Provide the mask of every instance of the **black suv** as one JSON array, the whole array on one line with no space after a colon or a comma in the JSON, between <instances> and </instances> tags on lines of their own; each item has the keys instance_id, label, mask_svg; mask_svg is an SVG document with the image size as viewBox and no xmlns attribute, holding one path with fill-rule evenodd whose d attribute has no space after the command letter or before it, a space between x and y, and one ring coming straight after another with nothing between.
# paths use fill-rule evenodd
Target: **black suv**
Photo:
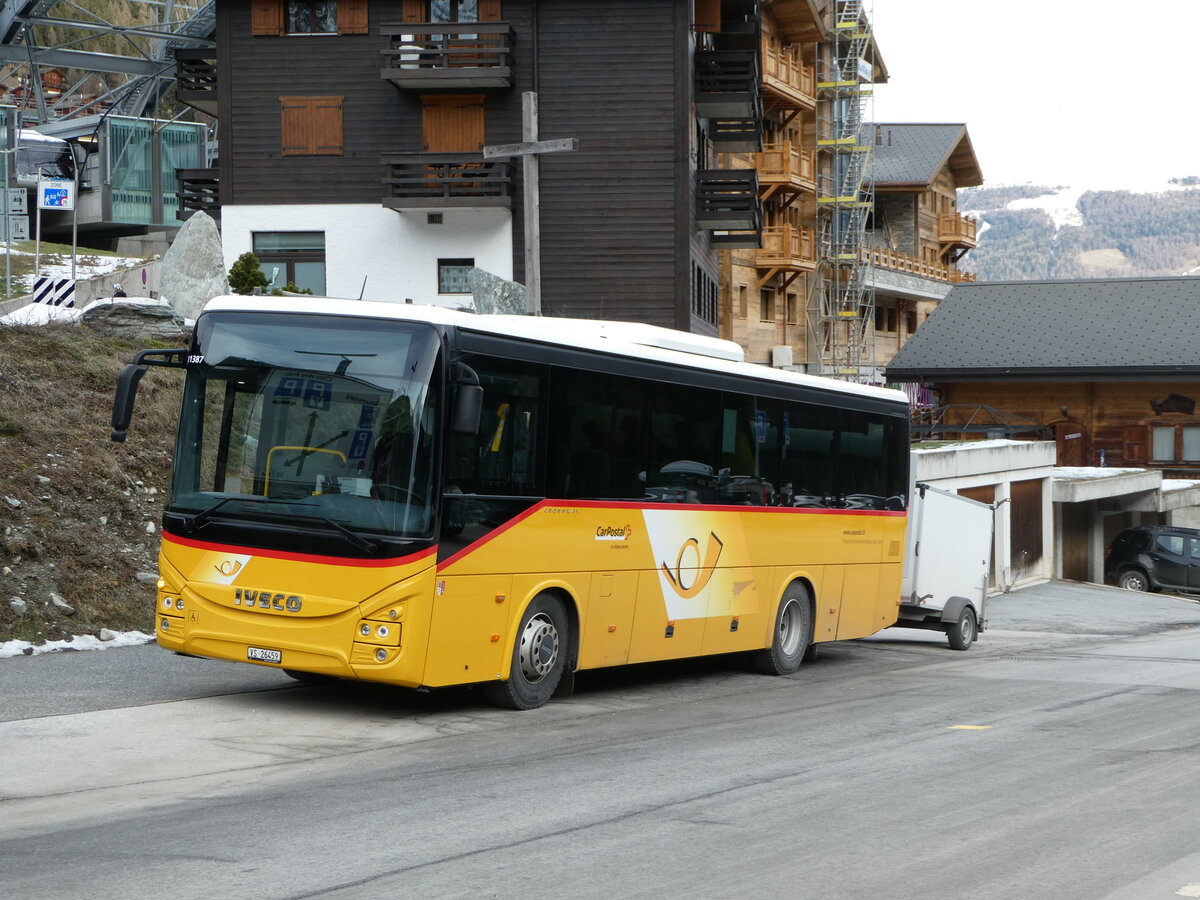
<instances>
[{"instance_id":1,"label":"black suv","mask_svg":"<svg viewBox=\"0 0 1200 900\"><path fill-rule=\"evenodd\" d=\"M1139 526L1122 531L1108 548L1105 565L1105 577L1126 590L1158 591L1164 588L1181 591L1200 592L1200 530L1168 526Z\"/></svg>"}]
</instances>

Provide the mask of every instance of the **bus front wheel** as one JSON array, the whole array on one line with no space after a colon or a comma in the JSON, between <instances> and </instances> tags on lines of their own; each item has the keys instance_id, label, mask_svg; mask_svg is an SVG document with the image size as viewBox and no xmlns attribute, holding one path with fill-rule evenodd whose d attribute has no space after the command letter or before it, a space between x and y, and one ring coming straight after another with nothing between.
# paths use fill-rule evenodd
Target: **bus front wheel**
<instances>
[{"instance_id":1,"label":"bus front wheel","mask_svg":"<svg viewBox=\"0 0 1200 900\"><path fill-rule=\"evenodd\" d=\"M795 672L805 658L810 642L812 627L812 614L809 593L802 584L792 583L786 590L780 602L776 617L772 644L769 648L754 652L751 657L752 664L757 671L771 675L783 675Z\"/></svg>"},{"instance_id":2,"label":"bus front wheel","mask_svg":"<svg viewBox=\"0 0 1200 900\"><path fill-rule=\"evenodd\" d=\"M507 680L486 683L483 690L489 701L498 706L518 710L534 709L545 704L553 694L564 672L569 644L567 619L561 600L549 594L540 594L530 603L521 620L512 652L510 676Z\"/></svg>"}]
</instances>

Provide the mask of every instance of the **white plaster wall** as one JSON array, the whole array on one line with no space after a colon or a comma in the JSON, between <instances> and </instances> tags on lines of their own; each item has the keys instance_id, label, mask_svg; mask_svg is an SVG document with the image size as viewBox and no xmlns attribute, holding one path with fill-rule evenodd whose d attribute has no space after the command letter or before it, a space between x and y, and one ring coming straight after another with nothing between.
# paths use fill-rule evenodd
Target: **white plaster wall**
<instances>
[{"instance_id":1,"label":"white plaster wall","mask_svg":"<svg viewBox=\"0 0 1200 900\"><path fill-rule=\"evenodd\" d=\"M442 258L474 258L476 266L504 279L513 279L512 217L509 210L499 209L393 211L377 205L343 205L221 206L223 253L227 270L242 253L252 250L253 231L324 231L326 238L326 292L328 296L374 300L459 307L472 305L471 295L437 294L437 259ZM440 212L444 224L427 225L427 213Z\"/></svg>"},{"instance_id":2,"label":"white plaster wall","mask_svg":"<svg viewBox=\"0 0 1200 900\"><path fill-rule=\"evenodd\" d=\"M1007 590L1015 585L1047 580L1053 575L1055 560L1055 526L1052 478L1056 454L1055 445L1050 442L1024 442L1000 440L954 444L944 448L913 450L912 457L914 481L954 492L969 488L991 486L995 487L994 554L998 590ZM1012 555L1011 536L1011 494L1012 482L1042 480L1042 529L1043 551L1039 565L1019 579Z\"/></svg>"}]
</instances>

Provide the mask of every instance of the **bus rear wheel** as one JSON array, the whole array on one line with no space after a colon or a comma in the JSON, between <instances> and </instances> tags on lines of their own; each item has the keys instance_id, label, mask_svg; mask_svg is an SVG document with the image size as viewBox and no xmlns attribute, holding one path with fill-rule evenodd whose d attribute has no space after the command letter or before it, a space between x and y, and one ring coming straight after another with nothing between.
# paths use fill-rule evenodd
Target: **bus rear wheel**
<instances>
[{"instance_id":1,"label":"bus rear wheel","mask_svg":"<svg viewBox=\"0 0 1200 900\"><path fill-rule=\"evenodd\" d=\"M794 582L785 591L776 614L772 645L768 649L752 652L751 663L755 669L763 674L783 675L795 672L805 657L809 646L812 627L812 614L809 594L803 585Z\"/></svg>"},{"instance_id":2,"label":"bus rear wheel","mask_svg":"<svg viewBox=\"0 0 1200 900\"><path fill-rule=\"evenodd\" d=\"M519 624L510 662L510 677L504 681L486 683L483 688L487 699L497 706L518 710L534 709L545 704L554 693L565 670L567 650L569 646L567 618L561 600L549 594L539 594L528 606Z\"/></svg>"}]
</instances>

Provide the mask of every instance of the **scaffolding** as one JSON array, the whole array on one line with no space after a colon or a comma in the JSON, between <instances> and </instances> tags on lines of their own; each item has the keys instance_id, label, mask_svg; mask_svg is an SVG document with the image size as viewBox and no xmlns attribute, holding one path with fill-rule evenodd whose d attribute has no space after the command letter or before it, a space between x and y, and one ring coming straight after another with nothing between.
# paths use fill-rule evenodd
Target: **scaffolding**
<instances>
[{"instance_id":1,"label":"scaffolding","mask_svg":"<svg viewBox=\"0 0 1200 900\"><path fill-rule=\"evenodd\" d=\"M821 154L818 183L819 259L822 275L808 305L809 325L822 375L853 381L870 381L873 362L874 292L869 257L864 251L866 227L874 205L873 187L869 174L872 146L861 138L871 101L874 76L874 43L870 27L870 13L863 0L835 0L831 33L822 49L818 85L818 148Z\"/></svg>"}]
</instances>

